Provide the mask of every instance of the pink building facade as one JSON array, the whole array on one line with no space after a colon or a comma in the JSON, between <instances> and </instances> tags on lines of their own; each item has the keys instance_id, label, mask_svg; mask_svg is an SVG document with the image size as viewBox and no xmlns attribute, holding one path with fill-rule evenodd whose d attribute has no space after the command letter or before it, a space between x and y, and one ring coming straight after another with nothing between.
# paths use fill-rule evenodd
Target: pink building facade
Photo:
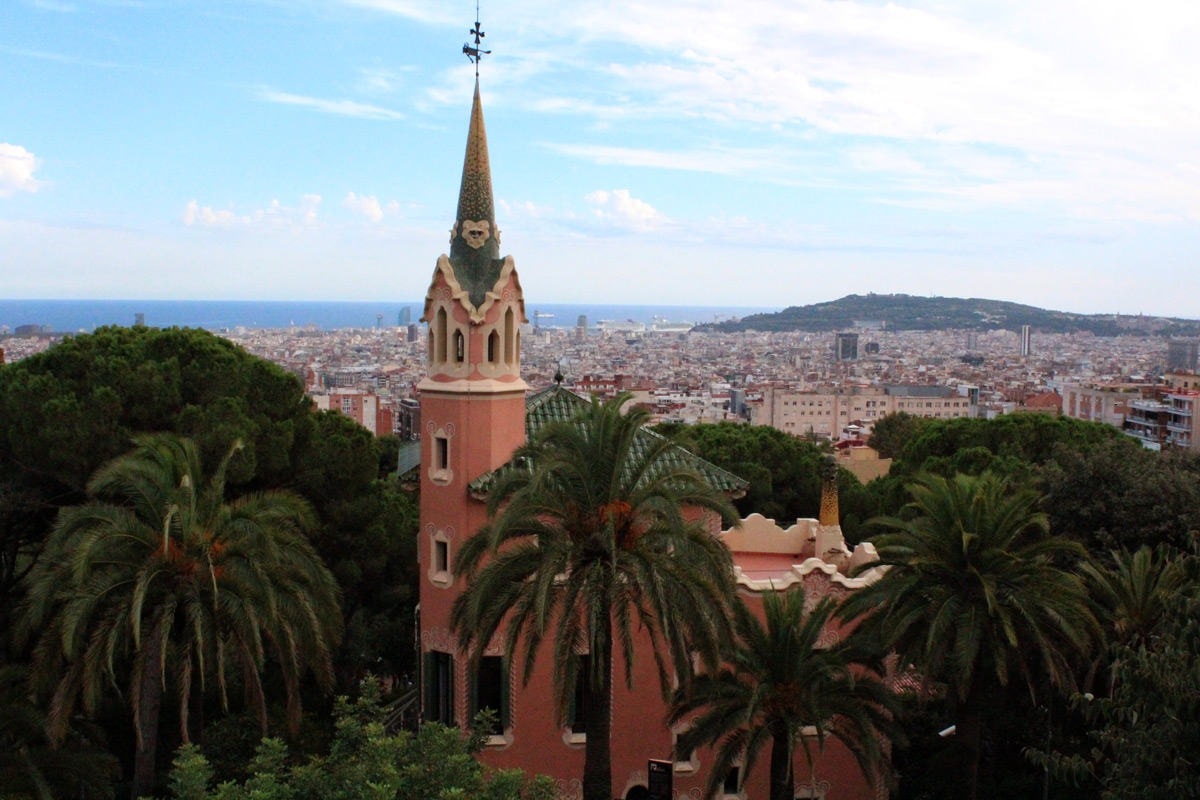
<instances>
[{"instance_id":1,"label":"pink building facade","mask_svg":"<svg viewBox=\"0 0 1200 800\"><path fill-rule=\"evenodd\" d=\"M526 322L523 295L512 257L500 257L482 109L477 83L472 110L457 216L451 232L450 254L439 257L427 294L422 321L429 325L428 374L419 384L422 427L419 554L421 571L419 630L423 718L464 727L481 707L495 708L500 719L482 756L487 763L553 776L563 798L580 797L587 715L573 712L565 725L558 724L552 699L552 657L541 652L529 683L520 681L523 663L510 669L502 662L503 640L489 642L477 668L471 668L450 627L451 605L464 586L451 569L458 546L486 522L486 493L491 473L508 462L514 450L541 424L568 417L585 401L558 386L529 396L520 372L520 324ZM873 570L852 578L851 572L874 557L868 544L848 552L837 525L802 519L786 530L753 515L738 528L726 532L713 528L733 552L738 591L752 603L766 590L804 588L811 603L825 595L842 595L878 577ZM631 800L648 797L647 759L670 759L676 733L665 724L666 713L648 637L638 642L632 690L615 680L612 728L613 795ZM872 788L844 747L830 740L811 771L802 753L796 757L797 797L855 800L887 796L883 788ZM675 797L700 800L712 754L699 751L686 760L673 762ZM745 490L745 482L680 450L716 488L734 494ZM767 797L768 770L763 760L736 797L745 800ZM625 667L616 653L613 675L623 675ZM841 631L829 629L824 641L835 642Z\"/></svg>"}]
</instances>

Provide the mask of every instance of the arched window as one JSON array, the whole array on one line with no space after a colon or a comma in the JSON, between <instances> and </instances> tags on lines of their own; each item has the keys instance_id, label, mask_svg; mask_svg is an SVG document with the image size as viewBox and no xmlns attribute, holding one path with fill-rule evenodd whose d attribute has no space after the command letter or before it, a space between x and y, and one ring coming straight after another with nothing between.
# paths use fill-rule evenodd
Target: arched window
<instances>
[{"instance_id":1,"label":"arched window","mask_svg":"<svg viewBox=\"0 0 1200 800\"><path fill-rule=\"evenodd\" d=\"M514 334L514 363L519 364L520 360L520 335L519 331Z\"/></svg>"},{"instance_id":2,"label":"arched window","mask_svg":"<svg viewBox=\"0 0 1200 800\"><path fill-rule=\"evenodd\" d=\"M514 313L511 307L506 311L505 318L504 346L505 350L504 359L507 364L511 365L514 361Z\"/></svg>"},{"instance_id":3,"label":"arched window","mask_svg":"<svg viewBox=\"0 0 1200 800\"><path fill-rule=\"evenodd\" d=\"M429 324L427 333L428 361L430 365L435 364L435 358L436 352L435 347L434 324Z\"/></svg>"},{"instance_id":4,"label":"arched window","mask_svg":"<svg viewBox=\"0 0 1200 800\"><path fill-rule=\"evenodd\" d=\"M466 347L465 338L461 330L456 330L454 334L454 339L455 361L461 364L466 358Z\"/></svg>"},{"instance_id":5,"label":"arched window","mask_svg":"<svg viewBox=\"0 0 1200 800\"><path fill-rule=\"evenodd\" d=\"M490 363L495 363L498 361L500 346L500 338L498 332L493 330L488 337L487 354L487 361Z\"/></svg>"},{"instance_id":6,"label":"arched window","mask_svg":"<svg viewBox=\"0 0 1200 800\"><path fill-rule=\"evenodd\" d=\"M447 315L444 307L439 309L436 315L436 330L435 335L436 341L437 357L438 363L444 363L447 359Z\"/></svg>"}]
</instances>

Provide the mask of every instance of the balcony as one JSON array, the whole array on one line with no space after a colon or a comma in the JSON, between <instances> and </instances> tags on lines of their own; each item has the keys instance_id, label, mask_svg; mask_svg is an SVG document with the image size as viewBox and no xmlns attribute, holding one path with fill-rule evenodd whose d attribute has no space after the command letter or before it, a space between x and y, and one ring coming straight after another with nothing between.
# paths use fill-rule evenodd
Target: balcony
<instances>
[{"instance_id":1,"label":"balcony","mask_svg":"<svg viewBox=\"0 0 1200 800\"><path fill-rule=\"evenodd\" d=\"M1174 432L1191 434L1192 426L1190 421L1169 420L1166 426L1169 431Z\"/></svg>"}]
</instances>

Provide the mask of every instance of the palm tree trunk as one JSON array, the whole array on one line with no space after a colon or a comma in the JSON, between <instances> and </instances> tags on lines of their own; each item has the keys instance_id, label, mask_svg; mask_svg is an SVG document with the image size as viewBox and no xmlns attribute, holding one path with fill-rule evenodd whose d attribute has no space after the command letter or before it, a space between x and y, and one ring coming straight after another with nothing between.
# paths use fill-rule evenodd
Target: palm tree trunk
<instances>
[{"instance_id":1,"label":"palm tree trunk","mask_svg":"<svg viewBox=\"0 0 1200 800\"><path fill-rule=\"evenodd\" d=\"M611 619L606 619L603 628L592 639L597 645L592 654L600 679L592 682L586 674L578 678L586 681L587 713L587 725L583 782L583 800L612 800L611 750L612 682L612 660Z\"/></svg>"},{"instance_id":2,"label":"palm tree trunk","mask_svg":"<svg viewBox=\"0 0 1200 800\"><path fill-rule=\"evenodd\" d=\"M157 734L163 682L163 667L161 649L161 632L155 623L153 631L143 642L142 659L142 671L136 716L138 737L131 794L133 800L143 797L149 797L153 791L155 778Z\"/></svg>"},{"instance_id":3,"label":"palm tree trunk","mask_svg":"<svg viewBox=\"0 0 1200 800\"><path fill-rule=\"evenodd\" d=\"M962 703L956 720L957 728L955 734L962 756L963 782L964 800L976 800L978 788L978 776L981 748L981 733L983 712L982 705L982 692L977 688L973 688Z\"/></svg>"},{"instance_id":4,"label":"palm tree trunk","mask_svg":"<svg viewBox=\"0 0 1200 800\"><path fill-rule=\"evenodd\" d=\"M786 732L776 731L773 737L770 767L770 800L791 800L795 797L794 780L792 769L792 752Z\"/></svg>"}]
</instances>

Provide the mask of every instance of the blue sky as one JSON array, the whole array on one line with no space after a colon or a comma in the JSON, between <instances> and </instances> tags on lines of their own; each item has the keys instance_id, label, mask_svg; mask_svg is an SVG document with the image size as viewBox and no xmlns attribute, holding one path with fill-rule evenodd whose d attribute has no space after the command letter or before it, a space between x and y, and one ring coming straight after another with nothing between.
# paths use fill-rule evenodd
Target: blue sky
<instances>
[{"instance_id":1,"label":"blue sky","mask_svg":"<svg viewBox=\"0 0 1200 800\"><path fill-rule=\"evenodd\" d=\"M490 48L481 77L503 249L514 256L530 301L790 306L871 291L990 297L1067 310L1200 316L1200 47L1200 3L1044 0L890 3L807 0L486 0L481 13ZM208 0L4 0L0 7L0 298L409 300L422 296L453 219L474 73L461 51L475 6L464 0Z\"/></svg>"}]
</instances>

